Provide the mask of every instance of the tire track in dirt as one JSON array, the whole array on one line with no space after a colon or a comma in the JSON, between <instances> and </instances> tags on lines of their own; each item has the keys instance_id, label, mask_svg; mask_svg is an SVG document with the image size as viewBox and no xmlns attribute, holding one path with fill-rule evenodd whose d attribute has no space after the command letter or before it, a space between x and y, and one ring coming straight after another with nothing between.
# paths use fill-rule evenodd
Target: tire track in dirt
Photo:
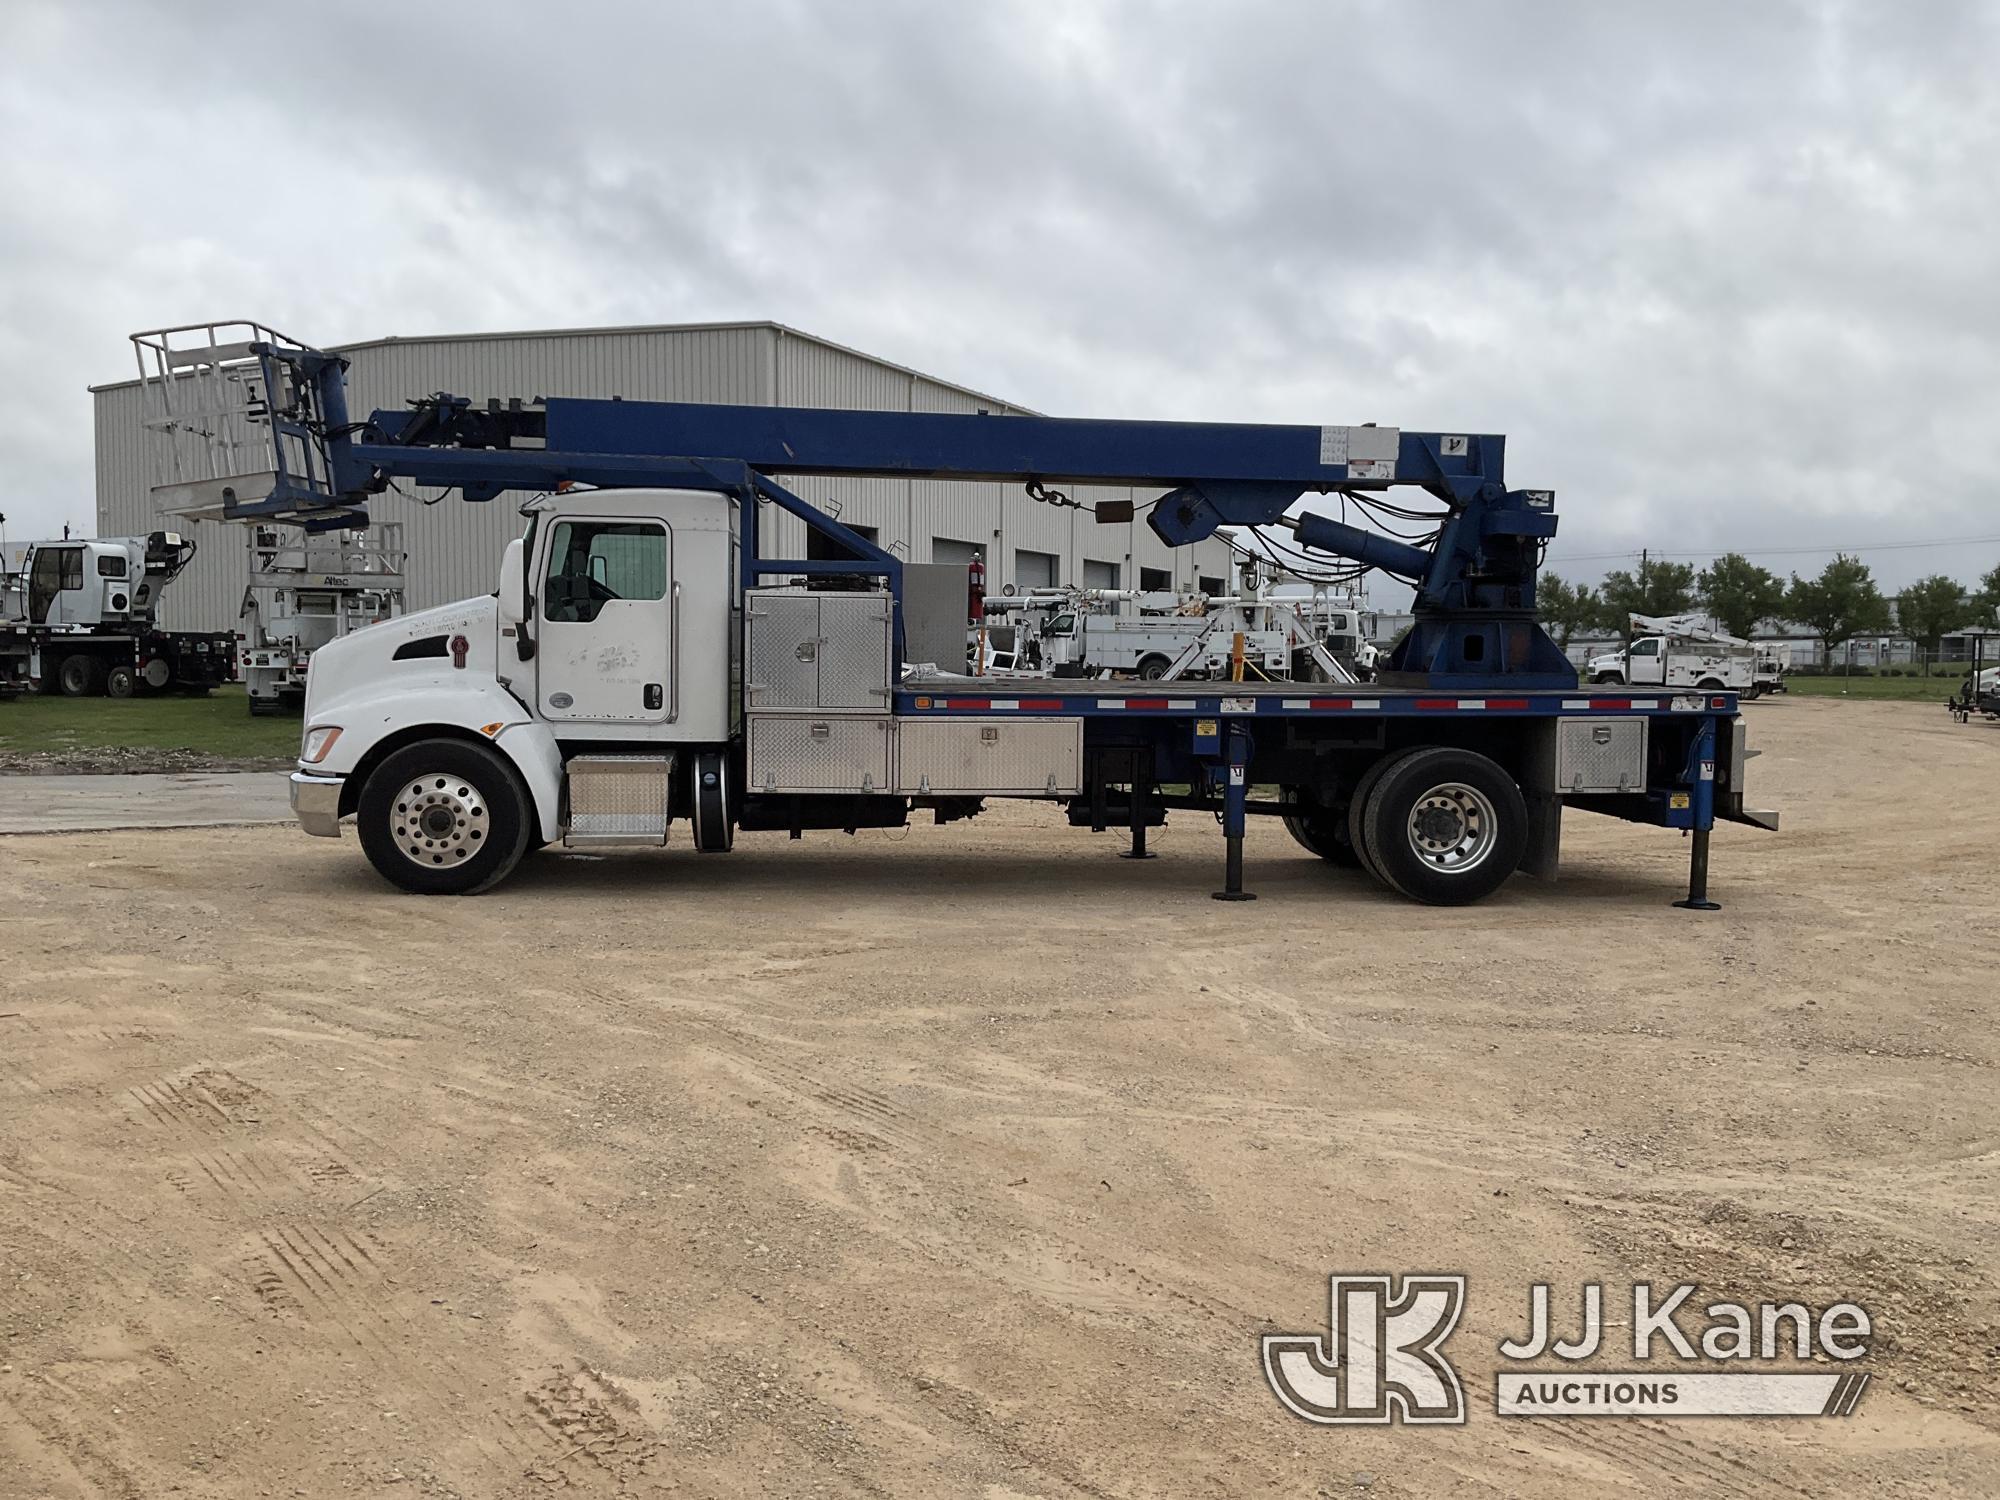
<instances>
[{"instance_id":1,"label":"tire track in dirt","mask_svg":"<svg viewBox=\"0 0 2000 1500\"><path fill-rule=\"evenodd\" d=\"M1567 1420L1529 1418L1543 1436L1578 1449L1622 1472L1633 1490L1655 1494L1686 1486L1691 1479L1701 1483L1710 1493L1746 1499L1789 1494L1811 1500L1820 1492L1800 1485L1795 1472L1788 1475L1749 1461L1733 1450L1695 1435L1692 1423L1662 1424L1638 1418L1622 1422L1614 1429L1600 1429L1592 1417Z\"/></svg>"},{"instance_id":2,"label":"tire track in dirt","mask_svg":"<svg viewBox=\"0 0 2000 1500\"><path fill-rule=\"evenodd\" d=\"M45 1451L53 1454L96 1496L113 1496L120 1500L154 1500L158 1490L147 1485L134 1471L105 1452L99 1443L75 1428L67 1418L51 1412L38 1413L22 1405L0 1400L0 1420L33 1434Z\"/></svg>"},{"instance_id":3,"label":"tire track in dirt","mask_svg":"<svg viewBox=\"0 0 2000 1500\"><path fill-rule=\"evenodd\" d=\"M483 1476L519 1478L547 1459L546 1445L527 1434L497 1406L480 1407L476 1397L465 1396L479 1385L450 1353L409 1336L410 1319L387 1275L384 1247L361 1234L311 1219L300 1218L270 1223L256 1233L240 1263L254 1296L281 1325L295 1334L352 1347L374 1372L378 1390L394 1394L403 1406L420 1407L429 1425L464 1438L478 1453Z\"/></svg>"},{"instance_id":4,"label":"tire track in dirt","mask_svg":"<svg viewBox=\"0 0 2000 1500\"><path fill-rule=\"evenodd\" d=\"M647 1426L634 1399L611 1377L583 1362L560 1366L526 1393L526 1403L539 1427L561 1450L529 1467L528 1476L544 1484L575 1484L579 1462L619 1489L648 1477L664 1446L660 1438Z\"/></svg>"},{"instance_id":5,"label":"tire track in dirt","mask_svg":"<svg viewBox=\"0 0 2000 1500\"><path fill-rule=\"evenodd\" d=\"M1041 1222L1008 1245L959 1227L955 1216L941 1211L925 1216L925 1235L900 1235L905 1247L927 1258L949 1248L962 1268L972 1268L1074 1312L1140 1322L1155 1320L1168 1305L1196 1322L1196 1329L1176 1328L1175 1338L1189 1338L1219 1356L1229 1357L1265 1323L1248 1309L1208 1295L1166 1272L1153 1273ZM731 1031L731 1046L710 1048L724 1063L810 1115L804 1128L850 1150L881 1155L908 1173L902 1187L906 1196L917 1176L911 1164L896 1158L951 1159L959 1165L964 1181L977 1180L977 1158L1003 1152L979 1137L914 1114L883 1093L850 1080L837 1083L779 1053L778 1044ZM876 1233L908 1214L907 1198L868 1200ZM1046 1269L1052 1265L1078 1266L1095 1287ZM995 1211L1012 1214L1017 1205L998 1193L983 1194Z\"/></svg>"}]
</instances>

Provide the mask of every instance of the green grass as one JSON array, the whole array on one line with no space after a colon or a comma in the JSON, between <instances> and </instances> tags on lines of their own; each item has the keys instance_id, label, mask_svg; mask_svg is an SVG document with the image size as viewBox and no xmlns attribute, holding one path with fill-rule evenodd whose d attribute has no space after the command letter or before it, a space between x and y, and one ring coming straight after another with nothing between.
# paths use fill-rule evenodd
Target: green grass
<instances>
[{"instance_id":1,"label":"green grass","mask_svg":"<svg viewBox=\"0 0 2000 1500\"><path fill-rule=\"evenodd\" d=\"M176 751L228 760L294 759L302 727L297 716L250 716L244 691L231 685L204 697L168 695L120 700L28 694L0 704L0 755L49 754L87 754L91 752Z\"/></svg>"},{"instance_id":2,"label":"green grass","mask_svg":"<svg viewBox=\"0 0 2000 1500\"><path fill-rule=\"evenodd\" d=\"M1965 673L1956 671L1948 675L1943 673L1930 677L1882 677L1870 675L1786 676L1788 693L1797 697L1843 697L1884 701L1921 701L1941 704L1955 693Z\"/></svg>"}]
</instances>

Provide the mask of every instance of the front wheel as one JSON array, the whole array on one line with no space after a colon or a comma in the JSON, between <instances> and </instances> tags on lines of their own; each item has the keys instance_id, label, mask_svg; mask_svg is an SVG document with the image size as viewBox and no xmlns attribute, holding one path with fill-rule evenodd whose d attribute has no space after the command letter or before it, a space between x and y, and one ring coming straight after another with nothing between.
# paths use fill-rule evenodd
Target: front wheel
<instances>
[{"instance_id":1,"label":"front wheel","mask_svg":"<svg viewBox=\"0 0 2000 1500\"><path fill-rule=\"evenodd\" d=\"M471 894L488 888L508 874L524 855L530 836L533 807L512 768L493 749L463 741L439 739L418 742L392 753L366 778L358 808L358 831L363 848L379 874L402 889L423 894Z\"/></svg>"},{"instance_id":2,"label":"front wheel","mask_svg":"<svg viewBox=\"0 0 2000 1500\"><path fill-rule=\"evenodd\" d=\"M111 665L106 674L104 688L106 696L115 699L128 699L135 695L138 680L135 668L127 662Z\"/></svg>"},{"instance_id":3,"label":"front wheel","mask_svg":"<svg viewBox=\"0 0 2000 1500\"><path fill-rule=\"evenodd\" d=\"M1364 819L1367 830L1367 853L1384 881L1413 900L1434 905L1459 905L1479 900L1499 887L1518 867L1525 848L1527 824L1526 802L1511 775L1488 757L1461 749L1435 747L1413 751L1390 764L1370 791Z\"/></svg>"}]
</instances>

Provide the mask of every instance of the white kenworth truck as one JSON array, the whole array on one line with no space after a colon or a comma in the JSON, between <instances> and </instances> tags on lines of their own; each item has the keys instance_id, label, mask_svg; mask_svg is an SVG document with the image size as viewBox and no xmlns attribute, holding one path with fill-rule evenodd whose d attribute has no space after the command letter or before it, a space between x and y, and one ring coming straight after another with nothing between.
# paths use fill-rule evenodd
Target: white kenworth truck
<instances>
[{"instance_id":1,"label":"white kenworth truck","mask_svg":"<svg viewBox=\"0 0 2000 1500\"><path fill-rule=\"evenodd\" d=\"M551 398L538 404L434 395L357 419L347 411L342 359L268 335L217 340L176 352L177 368L253 362L271 451L246 470L243 444L201 457L223 420L153 429L187 442L174 486L214 491L242 519L280 514L350 525L392 480L458 488L469 502L528 493L525 534L506 548L493 594L404 616L327 643L312 656L293 806L307 831L332 838L350 817L375 868L408 891L467 894L494 885L533 847L661 846L677 836L700 853L727 852L737 831L856 830L971 817L992 797L1050 800L1077 826L1128 831L1135 856L1171 809L1219 821L1225 854L1219 899L1244 900L1243 835L1249 816L1275 816L1304 850L1417 901L1449 905L1486 897L1517 872L1553 877L1564 811L1591 811L1690 835L1688 906L1707 910L1709 832L1718 818L1775 828L1743 799L1747 752L1734 694L1588 690L1535 620L1535 567L1556 523L1550 493L1507 486L1501 437L1391 429L1104 421ZM1110 682L903 672L903 663L952 661L965 645L965 588L920 588L917 570L792 492L777 475L1019 480L1038 498L1065 498L1053 485L1141 485L1166 490L1146 520L1168 546L1189 545L1224 527L1284 529L1283 545L1388 571L1412 585L1414 619L1371 683ZM1306 494L1339 493L1360 509L1393 484L1431 497L1421 546L1295 507ZM782 512L825 543L811 560L766 547ZM1099 501L1099 522L1131 516Z\"/></svg>"}]
</instances>

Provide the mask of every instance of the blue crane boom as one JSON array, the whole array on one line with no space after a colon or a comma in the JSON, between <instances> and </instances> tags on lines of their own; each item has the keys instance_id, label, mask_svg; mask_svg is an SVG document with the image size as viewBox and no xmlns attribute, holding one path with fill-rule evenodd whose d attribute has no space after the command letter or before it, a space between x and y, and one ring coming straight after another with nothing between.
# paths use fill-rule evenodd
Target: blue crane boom
<instances>
[{"instance_id":1,"label":"blue crane boom","mask_svg":"<svg viewBox=\"0 0 2000 1500\"><path fill-rule=\"evenodd\" d=\"M471 501L577 483L607 486L674 485L761 494L831 536L896 587L899 564L778 484L775 475L900 477L1061 484L1145 485L1167 491L1147 512L1148 525L1170 546L1194 543L1225 527L1285 526L1308 549L1385 570L1413 585L1415 625L1389 656L1382 681L1409 687L1574 686L1576 672L1535 621L1535 581L1541 550L1557 529L1552 492L1507 487L1504 437L1353 426L1230 424L839 410L567 398L485 405L441 393L351 423L346 409L345 360L319 351L267 342L248 346L262 366L277 461L277 478L263 497L228 496L232 516L278 515L324 525L351 524L357 508L395 479L459 490ZM1434 535L1413 544L1293 506L1309 494L1337 494L1367 500L1394 486L1415 486L1439 502ZM798 569L751 556L745 564L755 574Z\"/></svg>"}]
</instances>

